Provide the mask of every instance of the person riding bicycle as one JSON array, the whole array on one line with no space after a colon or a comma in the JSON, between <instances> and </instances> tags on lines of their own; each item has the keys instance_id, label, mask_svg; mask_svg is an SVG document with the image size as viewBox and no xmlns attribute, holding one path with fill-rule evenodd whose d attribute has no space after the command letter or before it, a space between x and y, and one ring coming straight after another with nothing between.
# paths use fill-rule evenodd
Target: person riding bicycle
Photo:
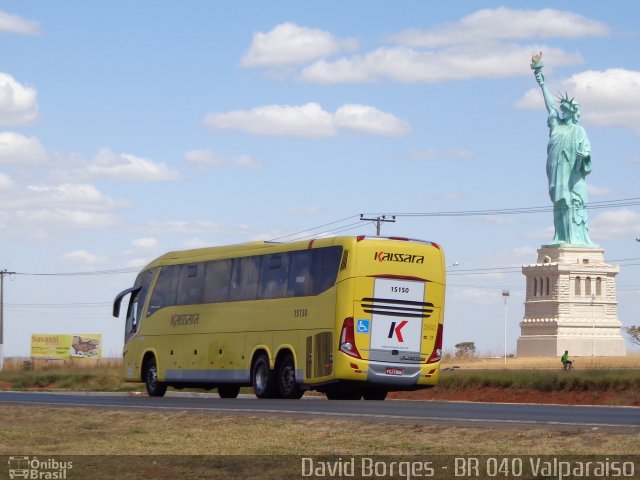
<instances>
[{"instance_id":1,"label":"person riding bicycle","mask_svg":"<svg viewBox=\"0 0 640 480\"><path fill-rule=\"evenodd\" d=\"M572 367L572 361L569 360L568 351L565 351L561 358L564 370Z\"/></svg>"}]
</instances>

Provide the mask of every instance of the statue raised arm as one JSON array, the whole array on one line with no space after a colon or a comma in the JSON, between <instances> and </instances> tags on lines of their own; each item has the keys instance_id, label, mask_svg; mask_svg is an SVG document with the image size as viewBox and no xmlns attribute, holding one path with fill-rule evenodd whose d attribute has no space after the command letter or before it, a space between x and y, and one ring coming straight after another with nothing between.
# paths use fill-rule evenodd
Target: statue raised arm
<instances>
[{"instance_id":1,"label":"statue raised arm","mask_svg":"<svg viewBox=\"0 0 640 480\"><path fill-rule=\"evenodd\" d=\"M542 72L543 64L541 60L542 54L541 52L540 54L532 57L532 64L531 66L534 71L534 74L537 82L541 88L543 95L545 103L546 108L549 113L555 112L556 116L559 114L557 107L550 93L545 85L544 76Z\"/></svg>"},{"instance_id":2,"label":"statue raised arm","mask_svg":"<svg viewBox=\"0 0 640 480\"><path fill-rule=\"evenodd\" d=\"M531 65L537 82L541 88L548 113L549 141L547 148L547 160L546 169L549 186L549 194L554 207L554 220L555 234L551 245L557 246L564 245L587 247L597 247L590 239L589 234L587 208L587 188L585 178L591 171L591 149L586 133L579 124L580 112L578 103L566 95L558 98L559 108L545 85L543 72L542 53L533 56Z\"/></svg>"}]
</instances>

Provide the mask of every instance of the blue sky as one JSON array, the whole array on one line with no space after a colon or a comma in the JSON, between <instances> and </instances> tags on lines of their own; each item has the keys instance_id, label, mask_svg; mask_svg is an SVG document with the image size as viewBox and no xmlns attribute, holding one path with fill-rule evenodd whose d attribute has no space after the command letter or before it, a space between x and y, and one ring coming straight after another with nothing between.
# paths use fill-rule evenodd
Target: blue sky
<instances>
[{"instance_id":1,"label":"blue sky","mask_svg":"<svg viewBox=\"0 0 640 480\"><path fill-rule=\"evenodd\" d=\"M28 355L31 333L103 333L105 355L120 356L124 324L110 316L112 297L132 283L138 267L168 250L278 238L291 239L326 234L375 234L375 227L358 216L480 211L550 206L545 173L547 130L543 99L529 66L532 53L543 52L545 80L552 93L567 92L578 100L593 152L593 172L588 179L591 204L639 197L640 159L640 39L637 24L640 7L630 1L613 8L602 2L346 2L167 2L0 1L0 268L19 273L5 278L5 356ZM396 222L383 224L382 233L437 241L444 247L450 267L446 310L445 349L461 341L474 341L482 353L502 354L504 312L501 291L509 288L507 349L514 352L523 312L524 279L519 266L536 262L536 249L553 238L553 217L547 212L512 215L397 215ZM640 208L632 204L590 211L591 238L605 248L605 259L623 265L618 280L619 317L624 325L640 324Z\"/></svg>"}]
</instances>

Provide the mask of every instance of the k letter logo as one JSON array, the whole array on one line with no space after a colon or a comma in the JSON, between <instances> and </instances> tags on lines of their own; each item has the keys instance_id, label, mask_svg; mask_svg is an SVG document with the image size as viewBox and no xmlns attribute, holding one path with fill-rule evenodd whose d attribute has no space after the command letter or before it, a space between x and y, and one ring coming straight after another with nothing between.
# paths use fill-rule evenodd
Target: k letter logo
<instances>
[{"instance_id":1,"label":"k letter logo","mask_svg":"<svg viewBox=\"0 0 640 480\"><path fill-rule=\"evenodd\" d=\"M390 328L388 336L389 339L393 338L394 334L395 334L399 342L404 342L403 336L401 331L403 327L405 327L408 322L409 321L403 320L396 327L396 321L392 322Z\"/></svg>"}]
</instances>

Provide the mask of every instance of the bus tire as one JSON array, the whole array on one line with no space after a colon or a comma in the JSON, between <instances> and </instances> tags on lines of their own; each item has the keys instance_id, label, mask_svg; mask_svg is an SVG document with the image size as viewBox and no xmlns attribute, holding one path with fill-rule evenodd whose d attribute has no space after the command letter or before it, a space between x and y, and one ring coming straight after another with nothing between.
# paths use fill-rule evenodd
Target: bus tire
<instances>
[{"instance_id":1,"label":"bus tire","mask_svg":"<svg viewBox=\"0 0 640 480\"><path fill-rule=\"evenodd\" d=\"M303 396L304 392L300 387L296 380L294 359L292 353L287 353L277 365L277 385L280 399L299 399Z\"/></svg>"},{"instance_id":2,"label":"bus tire","mask_svg":"<svg viewBox=\"0 0 640 480\"><path fill-rule=\"evenodd\" d=\"M144 377L145 385L147 392L150 397L162 397L165 395L167 388L167 384L158 381L158 372L156 358L152 356L145 362Z\"/></svg>"},{"instance_id":3,"label":"bus tire","mask_svg":"<svg viewBox=\"0 0 640 480\"><path fill-rule=\"evenodd\" d=\"M388 391L383 389L368 389L363 392L363 399L366 400L372 400L381 401L385 400L387 395Z\"/></svg>"},{"instance_id":4,"label":"bus tire","mask_svg":"<svg viewBox=\"0 0 640 480\"><path fill-rule=\"evenodd\" d=\"M362 393L358 390L339 388L335 388L324 392L328 400L360 400L362 397Z\"/></svg>"},{"instance_id":5,"label":"bus tire","mask_svg":"<svg viewBox=\"0 0 640 480\"><path fill-rule=\"evenodd\" d=\"M262 354L257 357L252 369L252 383L256 397L263 399L268 398L274 398L277 390L276 381L274 373L270 368L268 359L265 354Z\"/></svg>"},{"instance_id":6,"label":"bus tire","mask_svg":"<svg viewBox=\"0 0 640 480\"><path fill-rule=\"evenodd\" d=\"M240 386L235 384L226 384L218 386L218 393L220 398L231 399L236 399L240 391Z\"/></svg>"}]
</instances>

